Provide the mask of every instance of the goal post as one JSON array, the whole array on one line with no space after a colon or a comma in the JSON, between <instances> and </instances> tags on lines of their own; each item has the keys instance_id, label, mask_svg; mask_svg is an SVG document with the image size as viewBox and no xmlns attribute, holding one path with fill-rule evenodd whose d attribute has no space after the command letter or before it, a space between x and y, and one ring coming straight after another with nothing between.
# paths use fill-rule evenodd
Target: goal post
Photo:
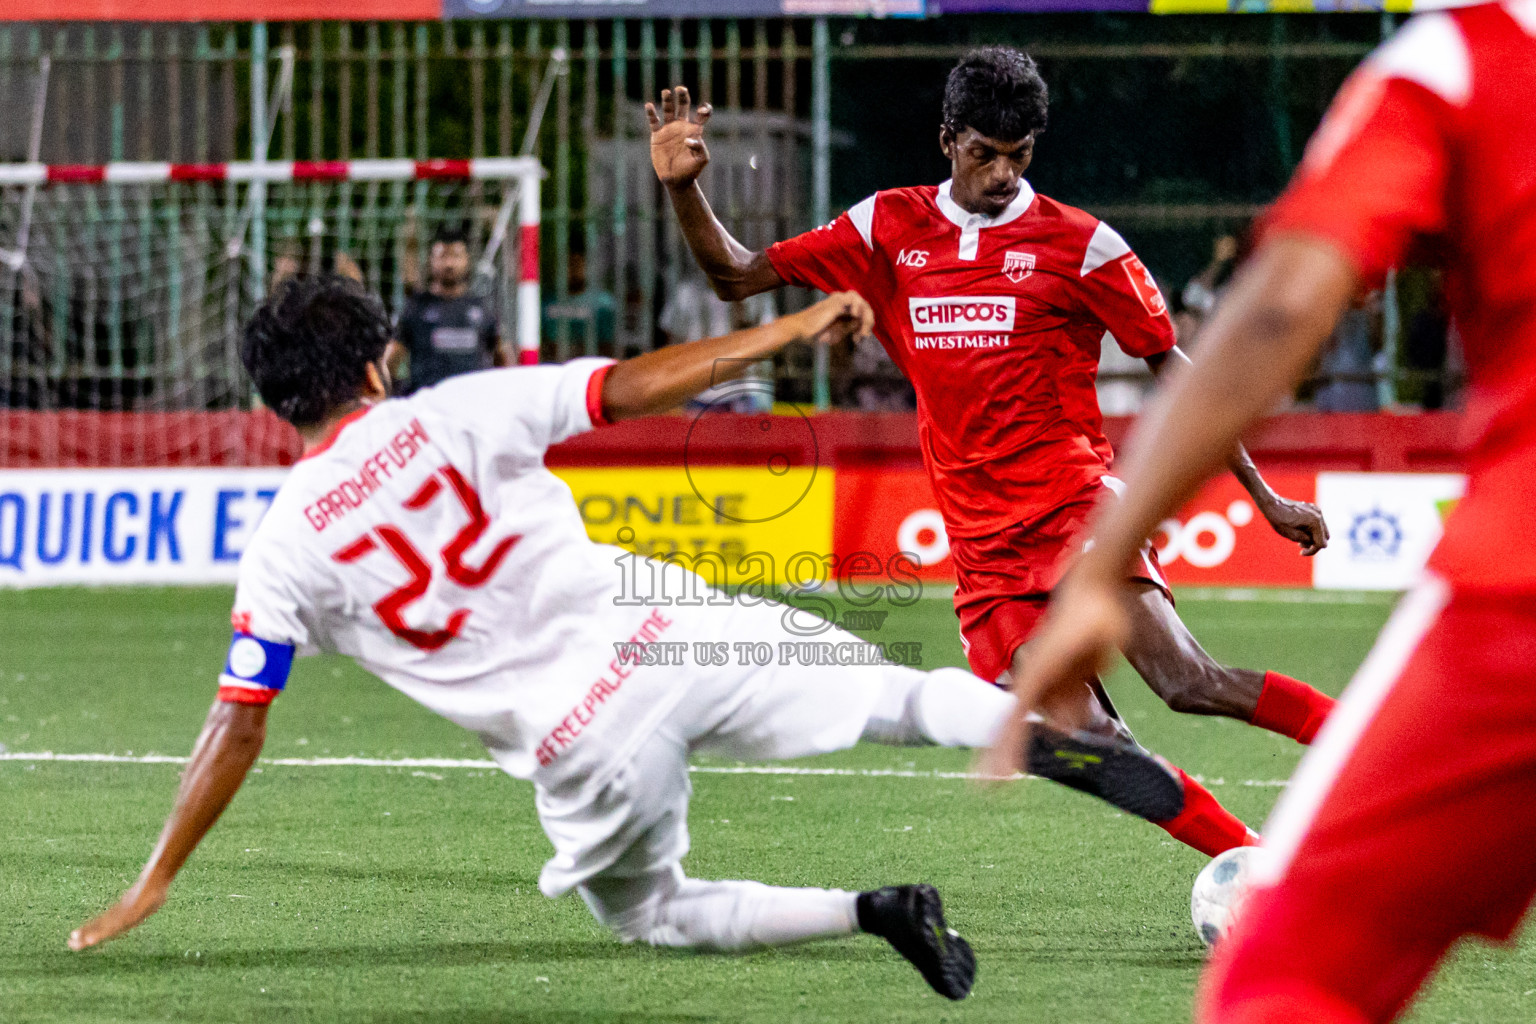
<instances>
[{"instance_id":1,"label":"goal post","mask_svg":"<svg viewBox=\"0 0 1536 1024\"><path fill-rule=\"evenodd\" d=\"M260 296L255 283L296 272L332 269L355 274L396 313L409 283L422 284L430 238L441 224L467 228L477 263L471 287L485 295L522 363L538 362L541 334L539 237L541 164L528 156L466 159L225 162L219 163L120 162L92 165L0 164L0 408L164 412L250 408L254 398L238 367L238 331ZM263 233L252 232L252 184L264 184ZM265 237L265 252L252 251L252 236Z\"/></svg>"},{"instance_id":2,"label":"goal post","mask_svg":"<svg viewBox=\"0 0 1536 1024\"><path fill-rule=\"evenodd\" d=\"M409 159L362 159L331 161L236 161L201 164L127 161L92 165L62 165L24 162L0 164L0 186L16 186L76 183L154 184L175 181L200 182L271 182L341 181L520 180L526 178L541 179L545 173L536 159L529 157L499 157L489 158L413 160Z\"/></svg>"},{"instance_id":3,"label":"goal post","mask_svg":"<svg viewBox=\"0 0 1536 1024\"><path fill-rule=\"evenodd\" d=\"M521 257L519 273L517 311L518 318L517 335L520 364L538 363L541 332L540 279L540 176L529 175L519 179L518 212Z\"/></svg>"}]
</instances>

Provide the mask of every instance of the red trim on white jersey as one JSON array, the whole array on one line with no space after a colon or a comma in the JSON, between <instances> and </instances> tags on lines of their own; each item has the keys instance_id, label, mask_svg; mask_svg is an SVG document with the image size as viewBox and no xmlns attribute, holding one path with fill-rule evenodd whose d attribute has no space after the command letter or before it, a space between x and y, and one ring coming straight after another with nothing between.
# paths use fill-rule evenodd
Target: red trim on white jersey
<instances>
[{"instance_id":1,"label":"red trim on white jersey","mask_svg":"<svg viewBox=\"0 0 1536 1024\"><path fill-rule=\"evenodd\" d=\"M217 692L217 698L220 702L253 705L270 705L281 691L262 687L252 687L221 685Z\"/></svg>"},{"instance_id":2,"label":"red trim on white jersey","mask_svg":"<svg viewBox=\"0 0 1536 1024\"><path fill-rule=\"evenodd\" d=\"M602 397L603 383L615 364L610 363L595 370L589 378L586 393L586 406L589 418L594 427L609 426L612 422L607 416L603 406Z\"/></svg>"},{"instance_id":3,"label":"red trim on white jersey","mask_svg":"<svg viewBox=\"0 0 1536 1024\"><path fill-rule=\"evenodd\" d=\"M367 405L350 413L333 426L324 439L312 448L307 449L301 457L300 461L317 456L331 447L335 442L344 428L361 418L371 411L375 406Z\"/></svg>"}]
</instances>

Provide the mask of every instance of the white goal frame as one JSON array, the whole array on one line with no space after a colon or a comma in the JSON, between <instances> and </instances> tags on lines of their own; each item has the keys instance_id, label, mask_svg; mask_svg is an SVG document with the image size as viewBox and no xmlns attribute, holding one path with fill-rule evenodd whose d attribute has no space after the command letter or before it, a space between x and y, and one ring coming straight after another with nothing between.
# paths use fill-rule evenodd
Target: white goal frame
<instances>
[{"instance_id":1,"label":"white goal frame","mask_svg":"<svg viewBox=\"0 0 1536 1024\"><path fill-rule=\"evenodd\" d=\"M530 157L494 158L413 160L407 159L371 159L336 161L238 161L202 164L155 162L119 162L91 165L53 165L34 162L0 163L0 187L64 187L81 184L153 184L171 182L239 183L386 182L459 180L516 181L500 210L479 268L489 270L516 217L520 255L516 294L516 339L520 364L538 363L541 337L540 276L540 193L545 171L537 159ZM5 253L6 261L19 265L24 253ZM235 237L230 244L243 246L243 238Z\"/></svg>"}]
</instances>

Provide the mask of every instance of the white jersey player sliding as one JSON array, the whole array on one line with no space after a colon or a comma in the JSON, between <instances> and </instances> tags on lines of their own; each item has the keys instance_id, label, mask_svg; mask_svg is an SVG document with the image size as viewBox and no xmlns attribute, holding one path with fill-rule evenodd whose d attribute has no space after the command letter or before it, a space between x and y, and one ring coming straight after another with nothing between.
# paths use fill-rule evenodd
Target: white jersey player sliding
<instances>
[{"instance_id":1,"label":"white jersey player sliding","mask_svg":"<svg viewBox=\"0 0 1536 1024\"><path fill-rule=\"evenodd\" d=\"M766 326L658 351L619 363L598 359L464 375L405 399L390 400L384 354L391 327L381 305L349 280L314 276L289 280L257 310L243 337L241 356L266 404L299 429L307 450L284 483L241 560L231 649L215 703L195 747L172 813L138 881L111 908L70 935L70 948L83 949L122 935L162 907L172 879L239 787L263 745L268 704L284 686L295 653L341 651L392 686L478 735L508 774L533 781L539 818L554 848L539 885L550 898L577 889L597 918L625 941L729 951L867 931L885 937L944 996L960 999L970 990L976 964L967 943L946 926L938 896L929 885L896 886L867 893L690 879L679 868L688 847L689 753L708 750L743 759L795 757L846 748L863 738L887 743L985 747L1009 718L1014 698L958 668L925 673L863 657L850 666L647 665L616 657L616 644L792 642L781 605L728 599L672 565L638 573L620 549L590 542L569 489L543 466L548 446L607 422L666 411L738 368L798 341L831 341L871 329L871 309L857 294L841 294ZM1142 816L1163 820L1177 813L1183 794L1171 773L1132 746L1038 727L1028 756L1072 764L1082 788ZM862 642L829 626L824 638L856 645Z\"/></svg>"}]
</instances>

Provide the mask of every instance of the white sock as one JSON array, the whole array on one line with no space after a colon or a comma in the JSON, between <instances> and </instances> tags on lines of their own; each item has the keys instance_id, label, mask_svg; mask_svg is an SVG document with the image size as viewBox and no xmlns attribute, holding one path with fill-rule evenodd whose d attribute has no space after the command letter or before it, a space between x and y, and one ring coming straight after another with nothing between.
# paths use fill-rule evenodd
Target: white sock
<instances>
[{"instance_id":1,"label":"white sock","mask_svg":"<svg viewBox=\"0 0 1536 1024\"><path fill-rule=\"evenodd\" d=\"M751 881L709 881L686 878L678 867L641 878L623 879L594 878L581 887L581 894L599 921L613 929L624 942L644 941L651 945L722 951L736 951L846 935L857 931L856 893L826 889L773 887Z\"/></svg>"},{"instance_id":2,"label":"white sock","mask_svg":"<svg viewBox=\"0 0 1536 1024\"><path fill-rule=\"evenodd\" d=\"M886 689L865 727L863 739L895 745L931 745L979 748L989 745L1013 711L1015 700L1009 693L959 668L944 668L925 673L894 666L885 675Z\"/></svg>"},{"instance_id":3,"label":"white sock","mask_svg":"<svg viewBox=\"0 0 1536 1024\"><path fill-rule=\"evenodd\" d=\"M647 939L652 945L691 947L728 952L847 935L857 931L856 894L839 890L775 887L751 881L708 881L684 878L677 893L662 905L657 922Z\"/></svg>"}]
</instances>

